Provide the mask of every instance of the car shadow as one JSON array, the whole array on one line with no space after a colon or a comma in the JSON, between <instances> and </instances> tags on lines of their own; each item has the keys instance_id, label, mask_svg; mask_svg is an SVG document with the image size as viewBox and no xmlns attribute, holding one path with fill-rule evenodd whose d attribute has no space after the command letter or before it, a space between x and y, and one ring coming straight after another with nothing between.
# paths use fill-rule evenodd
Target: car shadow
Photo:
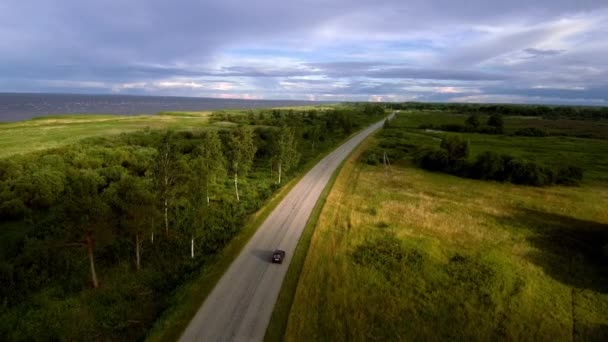
<instances>
[{"instance_id":1,"label":"car shadow","mask_svg":"<svg viewBox=\"0 0 608 342\"><path fill-rule=\"evenodd\" d=\"M272 258L273 252L272 250L266 250L256 249L251 252L251 254L252 254L260 260L270 263Z\"/></svg>"}]
</instances>

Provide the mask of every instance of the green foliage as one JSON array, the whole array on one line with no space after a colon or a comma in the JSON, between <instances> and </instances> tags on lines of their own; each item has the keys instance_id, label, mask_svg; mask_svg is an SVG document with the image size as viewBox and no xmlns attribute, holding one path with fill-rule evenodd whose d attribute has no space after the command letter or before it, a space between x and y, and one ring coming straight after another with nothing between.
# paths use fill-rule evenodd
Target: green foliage
<instances>
[{"instance_id":1,"label":"green foliage","mask_svg":"<svg viewBox=\"0 0 608 342\"><path fill-rule=\"evenodd\" d=\"M273 156L271 159L272 163L278 167L278 183L281 184L281 177L282 173L286 173L298 163L300 155L297 149L297 143L294 130L288 127L281 127L279 130L273 145Z\"/></svg>"},{"instance_id":2,"label":"green foliage","mask_svg":"<svg viewBox=\"0 0 608 342\"><path fill-rule=\"evenodd\" d=\"M440 142L440 147L446 151L449 159L450 163L452 163L459 160L463 160L467 158L469 154L469 149L468 142L464 140L458 136L447 136Z\"/></svg>"},{"instance_id":3,"label":"green foliage","mask_svg":"<svg viewBox=\"0 0 608 342\"><path fill-rule=\"evenodd\" d=\"M474 131L474 130L478 129L481 124L481 122L478 114L471 114L465 121L465 125Z\"/></svg>"},{"instance_id":4,"label":"green foliage","mask_svg":"<svg viewBox=\"0 0 608 342\"><path fill-rule=\"evenodd\" d=\"M519 129L513 133L514 135L519 136L541 137L545 137L549 135L546 131L533 127L527 127L529 128L525 128Z\"/></svg>"},{"instance_id":5,"label":"green foliage","mask_svg":"<svg viewBox=\"0 0 608 342\"><path fill-rule=\"evenodd\" d=\"M233 173L240 173L243 177L250 170L253 163L254 156L257 149L254 142L254 132L252 128L247 126L241 126L231 131L231 132L226 143L227 145L226 153L230 172Z\"/></svg>"},{"instance_id":6,"label":"green foliage","mask_svg":"<svg viewBox=\"0 0 608 342\"><path fill-rule=\"evenodd\" d=\"M478 155L472 167L470 175L474 178L485 180L494 180L503 181L507 180L511 177L508 173L507 166L512 158L512 157L505 155L499 155L496 153L490 151L486 151Z\"/></svg>"},{"instance_id":7,"label":"green foliage","mask_svg":"<svg viewBox=\"0 0 608 342\"><path fill-rule=\"evenodd\" d=\"M426 148L420 150L416 153L415 160L418 165L423 168L428 170L435 171L447 171L450 165L450 161L448 153L445 149L430 148Z\"/></svg>"},{"instance_id":8,"label":"green foliage","mask_svg":"<svg viewBox=\"0 0 608 342\"><path fill-rule=\"evenodd\" d=\"M495 132L502 133L504 130L504 123L503 116L500 114L492 114L488 119L487 125L492 127L497 131Z\"/></svg>"},{"instance_id":9,"label":"green foliage","mask_svg":"<svg viewBox=\"0 0 608 342\"><path fill-rule=\"evenodd\" d=\"M437 149L435 143L429 143L421 144L418 139L411 141L406 133L409 127L400 126L409 118L405 116L395 120L395 125L380 134L379 146L394 146L398 150L390 152L401 157L396 159L406 159L409 154L417 165L428 170L451 173L459 176L485 180L491 180L537 186L546 186L555 184L572 185L579 185L583 178L583 168L574 166L564 160L554 160L550 163L544 163L508 153L499 153L491 151L480 151L472 162L468 160L469 152L468 141L464 139L465 135L447 135L441 134L441 149ZM419 146L413 149L406 145L406 141L420 144ZM477 135L466 135L469 138ZM437 134L435 131L428 134ZM499 114L496 118L501 118ZM411 149L414 153L410 154Z\"/></svg>"},{"instance_id":10,"label":"green foliage","mask_svg":"<svg viewBox=\"0 0 608 342\"><path fill-rule=\"evenodd\" d=\"M502 115L525 116L539 116L544 118L553 120L566 118L570 119L593 120L608 119L608 107L578 106L566 106L530 105L508 104L476 104L454 103L429 103L407 102L405 103L386 103L385 106L390 109L403 110L431 110L465 114L475 113L489 115L498 114Z\"/></svg>"},{"instance_id":11,"label":"green foliage","mask_svg":"<svg viewBox=\"0 0 608 342\"><path fill-rule=\"evenodd\" d=\"M1 286L0 335L9 340L64 339L141 340L158 317L175 302L171 294L209 263L241 230L250 215L262 206L278 187L267 175L271 154L255 153L257 145L271 141L280 135L261 137L267 132L282 131L291 158L286 179L308 162L335 146L347 136L343 129L329 134L326 124L337 125L342 120L350 120L352 129L380 119L363 115L363 108L340 108L344 115L328 114L334 110L276 111L282 125L288 123L285 128L257 127L211 129L170 132L146 130L104 138L86 139L77 144L0 160L0 278ZM237 140L248 148L247 183L241 201L237 203L230 192L231 184L225 169L231 166L224 156L234 156L231 148ZM224 112L224 120L252 120L248 113ZM90 260L94 260L99 288L93 290ZM269 123L270 114L266 111L264 115L254 115L253 120ZM165 227L165 198L169 234L154 234ZM195 257L191 259L190 240L194 239ZM210 202L206 200L206 189L210 189Z\"/></svg>"}]
</instances>

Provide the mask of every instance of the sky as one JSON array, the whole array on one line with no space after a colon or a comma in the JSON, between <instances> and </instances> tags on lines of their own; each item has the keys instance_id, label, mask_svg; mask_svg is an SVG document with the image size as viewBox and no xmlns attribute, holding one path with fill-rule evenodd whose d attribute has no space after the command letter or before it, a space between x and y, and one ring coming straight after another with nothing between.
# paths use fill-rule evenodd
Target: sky
<instances>
[{"instance_id":1,"label":"sky","mask_svg":"<svg viewBox=\"0 0 608 342\"><path fill-rule=\"evenodd\" d=\"M282 99L344 101L418 101L538 103L608 105L608 0L312 0L172 0L1 0L0 5L0 92L30 92L159 95L254 99Z\"/></svg>"}]
</instances>

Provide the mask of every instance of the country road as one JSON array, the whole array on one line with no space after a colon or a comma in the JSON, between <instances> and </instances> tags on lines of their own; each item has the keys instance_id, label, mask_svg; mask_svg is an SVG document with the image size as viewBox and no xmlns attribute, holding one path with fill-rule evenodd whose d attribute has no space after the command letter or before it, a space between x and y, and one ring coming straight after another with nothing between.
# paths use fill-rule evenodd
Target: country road
<instances>
[{"instance_id":1,"label":"country road","mask_svg":"<svg viewBox=\"0 0 608 342\"><path fill-rule=\"evenodd\" d=\"M298 242L308 219L324 188L334 172L345 158L367 137L382 126L383 120L372 125L359 133L325 157L300 180L267 218L228 269L203 304L182 335L179 341L262 341L284 278ZM269 263L272 253L276 249L286 250L285 260L281 265Z\"/></svg>"}]
</instances>

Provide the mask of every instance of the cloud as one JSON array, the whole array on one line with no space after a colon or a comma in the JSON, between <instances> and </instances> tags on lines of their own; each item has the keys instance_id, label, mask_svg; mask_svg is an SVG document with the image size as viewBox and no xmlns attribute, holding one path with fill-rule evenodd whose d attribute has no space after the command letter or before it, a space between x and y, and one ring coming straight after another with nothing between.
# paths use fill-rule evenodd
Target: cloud
<instances>
[{"instance_id":1,"label":"cloud","mask_svg":"<svg viewBox=\"0 0 608 342\"><path fill-rule=\"evenodd\" d=\"M0 91L87 92L133 94L303 99L386 100L414 99L447 101L455 98L466 99L543 100L600 103L607 97L601 92L608 82L608 45L603 38L608 34L608 1L549 0L529 1L470 0L462 2L447 0L380 0L372 2L361 0L305 0L296 2L267 0L249 2L234 0L178 1L144 0L93 0L89 1L65 0L56 3L3 0L0 7Z\"/></svg>"},{"instance_id":2,"label":"cloud","mask_svg":"<svg viewBox=\"0 0 608 342\"><path fill-rule=\"evenodd\" d=\"M564 52L564 50L555 50L547 49L547 50L532 48L527 48L523 51L534 57L553 56L560 54Z\"/></svg>"}]
</instances>

